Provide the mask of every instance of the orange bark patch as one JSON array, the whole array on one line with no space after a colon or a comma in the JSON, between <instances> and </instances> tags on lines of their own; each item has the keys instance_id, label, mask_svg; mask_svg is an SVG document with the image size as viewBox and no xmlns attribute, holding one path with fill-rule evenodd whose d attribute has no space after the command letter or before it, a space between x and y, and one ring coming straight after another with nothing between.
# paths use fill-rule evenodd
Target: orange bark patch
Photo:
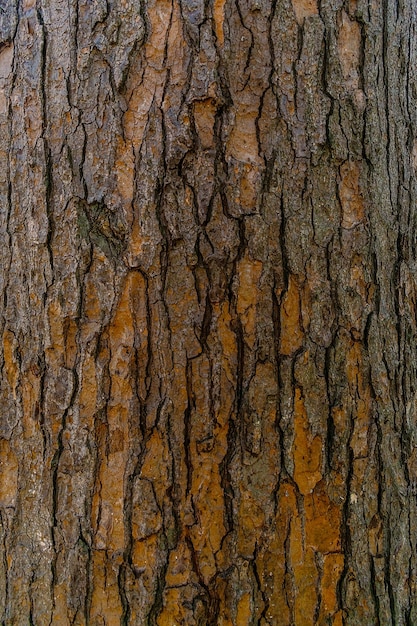
<instances>
[{"instance_id":1,"label":"orange bark patch","mask_svg":"<svg viewBox=\"0 0 417 626\"><path fill-rule=\"evenodd\" d=\"M18 465L17 458L8 440L0 439L0 506L6 507L10 506L14 506L17 494L18 478Z\"/></svg>"},{"instance_id":2,"label":"orange bark patch","mask_svg":"<svg viewBox=\"0 0 417 626\"><path fill-rule=\"evenodd\" d=\"M209 361L204 354L193 360L193 394L195 398L195 408L191 415L192 429L190 448L193 469L191 491L193 498L193 510L195 514L195 522L190 529L190 535L198 561L199 572L207 585L216 571L215 554L220 550L222 540L226 532L224 524L224 496L219 469L219 465L223 459L227 449L227 421L223 424L210 422L210 398L208 393L210 377Z\"/></svg>"},{"instance_id":3,"label":"orange bark patch","mask_svg":"<svg viewBox=\"0 0 417 626\"><path fill-rule=\"evenodd\" d=\"M149 537L140 541L134 541L132 551L132 563L135 568L144 573L143 579L144 585L150 592L150 587L148 587L153 579L152 573L156 571L157 562L160 551L160 541L157 535L152 535Z\"/></svg>"},{"instance_id":4,"label":"orange bark patch","mask_svg":"<svg viewBox=\"0 0 417 626\"><path fill-rule=\"evenodd\" d=\"M174 85L180 79L184 80L183 71L183 62L185 46L182 30L182 22L178 3L172 3L166 0L155 0L147 3L147 15L150 26L150 35L144 48L144 63L137 65L131 73L127 81L127 90L128 109L125 114L124 119L125 134L128 141L136 151L141 146L149 116L149 112L152 105L161 106L167 70L166 59L175 59L170 68L171 72L171 80ZM176 75L181 73L181 78Z\"/></svg>"},{"instance_id":5,"label":"orange bark patch","mask_svg":"<svg viewBox=\"0 0 417 626\"><path fill-rule=\"evenodd\" d=\"M329 499L323 483L318 484L313 493L304 497L304 506L300 506L295 487L291 484L283 483L279 489L276 523L272 541L268 549L257 557L257 568L260 573L263 594L269 601L265 615L271 624L313 624L318 602L321 596L320 617L317 623L330 623L337 618L337 585L343 570L343 556L340 551L340 531L341 515L340 508ZM320 588L319 585L320 575L317 558L318 553L324 558Z\"/></svg>"},{"instance_id":6,"label":"orange bark patch","mask_svg":"<svg viewBox=\"0 0 417 626\"><path fill-rule=\"evenodd\" d=\"M67 615L68 607L68 603L67 598L68 590L66 582L54 585L54 595L53 612L51 624L52 623L62 624L62 626L70 626L70 621Z\"/></svg>"},{"instance_id":7,"label":"orange bark patch","mask_svg":"<svg viewBox=\"0 0 417 626\"><path fill-rule=\"evenodd\" d=\"M237 606L236 623L242 626L249 626L252 622L252 618L251 597L249 593L245 593L240 599Z\"/></svg>"},{"instance_id":8,"label":"orange bark patch","mask_svg":"<svg viewBox=\"0 0 417 626\"><path fill-rule=\"evenodd\" d=\"M239 172L240 184L238 188L238 194L236 198L238 204L245 209L249 209L256 210L257 198L259 191L259 183L260 179L258 167L250 163L245 163L239 167Z\"/></svg>"},{"instance_id":9,"label":"orange bark patch","mask_svg":"<svg viewBox=\"0 0 417 626\"><path fill-rule=\"evenodd\" d=\"M343 9L341 15L341 22L339 26L338 48L343 76L349 85L354 88L358 88L359 78L359 74L358 69L360 64L361 44L361 32L359 23L351 19Z\"/></svg>"},{"instance_id":10,"label":"orange bark patch","mask_svg":"<svg viewBox=\"0 0 417 626\"><path fill-rule=\"evenodd\" d=\"M212 147L214 139L214 127L216 112L216 105L213 99L209 98L204 100L194 102L194 120L201 143L203 149Z\"/></svg>"},{"instance_id":11,"label":"orange bark patch","mask_svg":"<svg viewBox=\"0 0 417 626\"><path fill-rule=\"evenodd\" d=\"M281 326L280 349L281 354L289 356L295 352L301 347L303 339L303 332L301 322L301 306L300 289L296 278L292 274L289 279L288 288L283 299L281 309Z\"/></svg>"},{"instance_id":12,"label":"orange bark patch","mask_svg":"<svg viewBox=\"0 0 417 626\"><path fill-rule=\"evenodd\" d=\"M213 16L216 36L218 43L222 46L224 42L224 27L223 29L224 21L224 9L226 0L214 0L213 11Z\"/></svg>"},{"instance_id":13,"label":"orange bark patch","mask_svg":"<svg viewBox=\"0 0 417 626\"><path fill-rule=\"evenodd\" d=\"M265 523L265 514L262 508L256 498L248 492L245 492L244 496L241 501L239 509L239 518L240 522L238 532L238 549L239 553L248 558L252 557L261 533L261 530Z\"/></svg>"},{"instance_id":14,"label":"orange bark patch","mask_svg":"<svg viewBox=\"0 0 417 626\"><path fill-rule=\"evenodd\" d=\"M322 459L322 442L319 436L313 437L310 431L304 401L298 388L295 393L294 406L294 429L295 433L294 442L294 478L301 493L305 495L311 492L322 477L321 469Z\"/></svg>"},{"instance_id":15,"label":"orange bark patch","mask_svg":"<svg viewBox=\"0 0 417 626\"><path fill-rule=\"evenodd\" d=\"M256 122L258 110L255 106L241 105L237 112L235 122L228 142L227 149L228 154L237 160L245 163L250 162L252 163L259 162L259 149L256 128Z\"/></svg>"},{"instance_id":16,"label":"orange bark patch","mask_svg":"<svg viewBox=\"0 0 417 626\"><path fill-rule=\"evenodd\" d=\"M337 585L344 568L344 555L340 553L333 553L325 555L323 565L323 571L321 583L321 593L322 599L320 612L319 623L329 623L329 617L333 616L333 625L342 624L341 616L340 612L336 613L338 607L337 594Z\"/></svg>"},{"instance_id":17,"label":"orange bark patch","mask_svg":"<svg viewBox=\"0 0 417 626\"><path fill-rule=\"evenodd\" d=\"M166 484L168 480L167 461L168 463L168 451L164 440L158 430L154 430L146 446L146 454L141 473L141 477L146 478L152 481L159 482L162 484Z\"/></svg>"},{"instance_id":18,"label":"orange bark patch","mask_svg":"<svg viewBox=\"0 0 417 626\"><path fill-rule=\"evenodd\" d=\"M235 380L235 370L237 350L236 336L231 328L232 318L231 316L228 302L225 302L221 305L214 305L213 310L217 318L217 331L222 349L222 367L228 381L230 381L234 386Z\"/></svg>"},{"instance_id":19,"label":"orange bark patch","mask_svg":"<svg viewBox=\"0 0 417 626\"><path fill-rule=\"evenodd\" d=\"M224 496L219 472L217 468L210 467L211 463L200 464L200 466L196 472L196 480L193 480L192 492L196 494L193 499L194 508L198 522L190 530L190 534L198 559L199 571L207 585L216 571L215 553L220 551L222 540L226 533L226 529L224 525ZM204 470L211 472L208 476L204 477ZM200 485L196 485L199 478Z\"/></svg>"},{"instance_id":20,"label":"orange bark patch","mask_svg":"<svg viewBox=\"0 0 417 626\"><path fill-rule=\"evenodd\" d=\"M359 224L364 220L365 214L365 209L364 202L360 187L360 172L358 162L346 161L340 169L341 180L339 186L339 193L342 209L343 216L342 221L342 227L348 229L352 228Z\"/></svg>"},{"instance_id":21,"label":"orange bark patch","mask_svg":"<svg viewBox=\"0 0 417 626\"><path fill-rule=\"evenodd\" d=\"M296 17L297 22L301 25L306 17L318 14L318 9L317 0L292 0L293 7Z\"/></svg>"},{"instance_id":22,"label":"orange bark patch","mask_svg":"<svg viewBox=\"0 0 417 626\"><path fill-rule=\"evenodd\" d=\"M176 549L170 552L168 566L165 578L166 586L169 587L179 587L186 584L190 580L190 576L192 572L192 566L190 550L184 539L180 540Z\"/></svg>"},{"instance_id":23,"label":"orange bark patch","mask_svg":"<svg viewBox=\"0 0 417 626\"><path fill-rule=\"evenodd\" d=\"M96 427L102 430L99 439L101 462L97 490L94 497L92 517L94 522L96 548L110 550L114 553L123 550L125 543L124 512L123 508L125 492L124 480L125 469L129 451L131 403L134 392L132 377L134 354L135 328L137 321L138 301L144 298L145 286L143 277L137 272L130 272L127 277L123 291L108 331L110 360L109 364L110 386L110 398L107 408L106 419ZM84 395L81 403L90 414L96 404L96 391L92 388L95 378L93 360L86 372L82 387ZM89 365L87 359L84 369Z\"/></svg>"},{"instance_id":24,"label":"orange bark patch","mask_svg":"<svg viewBox=\"0 0 417 626\"><path fill-rule=\"evenodd\" d=\"M305 554L303 563L297 565L294 569L294 579L296 590L294 611L295 615L294 623L301 626L313 625L315 610L317 603L317 581L318 573L315 561L313 550L308 549Z\"/></svg>"},{"instance_id":25,"label":"orange bark patch","mask_svg":"<svg viewBox=\"0 0 417 626\"><path fill-rule=\"evenodd\" d=\"M92 624L104 624L107 626L120 626L123 614L118 585L118 569L115 561L110 561L106 553L101 551L94 551L92 559L92 575L95 582L93 589L91 600L90 618Z\"/></svg>"},{"instance_id":26,"label":"orange bark patch","mask_svg":"<svg viewBox=\"0 0 417 626\"><path fill-rule=\"evenodd\" d=\"M190 530L190 535L196 553L198 557L199 571L207 585L216 571L215 554L220 550L223 537L227 534L224 522L224 494L221 483L221 479L218 467L214 466L211 460L207 458L196 467L193 472L193 481L191 490L194 495L193 504L197 520Z\"/></svg>"},{"instance_id":27,"label":"orange bark patch","mask_svg":"<svg viewBox=\"0 0 417 626\"><path fill-rule=\"evenodd\" d=\"M343 611L339 610L333 617L333 619L332 626L343 626L344 623L343 618Z\"/></svg>"},{"instance_id":28,"label":"orange bark patch","mask_svg":"<svg viewBox=\"0 0 417 626\"><path fill-rule=\"evenodd\" d=\"M341 523L341 511L340 507L332 503L324 489L321 483L316 488L313 493L306 496L304 501L306 521L305 522L306 542L308 546L321 553L326 553L339 551L341 547L340 527Z\"/></svg>"}]
</instances>

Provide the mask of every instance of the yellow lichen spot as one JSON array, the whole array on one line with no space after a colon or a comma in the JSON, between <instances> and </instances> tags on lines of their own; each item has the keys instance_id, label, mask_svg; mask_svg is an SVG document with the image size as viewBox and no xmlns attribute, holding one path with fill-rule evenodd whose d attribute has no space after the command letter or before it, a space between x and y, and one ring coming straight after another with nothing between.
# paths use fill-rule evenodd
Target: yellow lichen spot
<instances>
[{"instance_id":1,"label":"yellow lichen spot","mask_svg":"<svg viewBox=\"0 0 417 626\"><path fill-rule=\"evenodd\" d=\"M319 436L313 436L310 431L303 397L298 387L295 392L294 407L294 478L301 493L305 495L311 492L322 477L321 469L322 459L322 442Z\"/></svg>"},{"instance_id":2,"label":"yellow lichen spot","mask_svg":"<svg viewBox=\"0 0 417 626\"><path fill-rule=\"evenodd\" d=\"M292 0L293 7L296 17L297 22L301 25L306 17L318 14L318 9L317 0Z\"/></svg>"},{"instance_id":3,"label":"yellow lichen spot","mask_svg":"<svg viewBox=\"0 0 417 626\"><path fill-rule=\"evenodd\" d=\"M0 439L0 506L7 507L14 506L17 494L18 478L18 465L17 458L8 440Z\"/></svg>"},{"instance_id":4,"label":"yellow lichen spot","mask_svg":"<svg viewBox=\"0 0 417 626\"><path fill-rule=\"evenodd\" d=\"M360 172L358 162L346 161L340 168L340 172L341 178L339 186L339 193L342 209L342 227L348 229L352 228L359 224L364 220L365 214L365 209L364 202L360 187Z\"/></svg>"}]
</instances>

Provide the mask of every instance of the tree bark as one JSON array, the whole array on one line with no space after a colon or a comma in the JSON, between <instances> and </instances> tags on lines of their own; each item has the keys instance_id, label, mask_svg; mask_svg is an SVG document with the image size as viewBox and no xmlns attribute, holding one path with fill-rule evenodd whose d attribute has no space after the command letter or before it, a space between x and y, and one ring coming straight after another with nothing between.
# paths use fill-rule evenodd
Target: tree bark
<instances>
[{"instance_id":1,"label":"tree bark","mask_svg":"<svg viewBox=\"0 0 417 626\"><path fill-rule=\"evenodd\" d=\"M0 286L1 376L0 389L0 624L25 626L208 625L417 625L416 169L417 165L416 0L1 0L0 5Z\"/></svg>"}]
</instances>

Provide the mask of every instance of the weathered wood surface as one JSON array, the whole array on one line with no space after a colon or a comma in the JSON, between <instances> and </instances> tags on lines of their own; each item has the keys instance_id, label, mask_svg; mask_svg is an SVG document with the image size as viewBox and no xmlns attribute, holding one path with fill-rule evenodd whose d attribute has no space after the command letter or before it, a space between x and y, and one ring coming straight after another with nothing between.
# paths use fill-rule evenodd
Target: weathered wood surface
<instances>
[{"instance_id":1,"label":"weathered wood surface","mask_svg":"<svg viewBox=\"0 0 417 626\"><path fill-rule=\"evenodd\" d=\"M417 625L416 184L416 0L1 0L0 5L0 329L1 333L0 432L0 622L8 626L223 625Z\"/></svg>"}]
</instances>

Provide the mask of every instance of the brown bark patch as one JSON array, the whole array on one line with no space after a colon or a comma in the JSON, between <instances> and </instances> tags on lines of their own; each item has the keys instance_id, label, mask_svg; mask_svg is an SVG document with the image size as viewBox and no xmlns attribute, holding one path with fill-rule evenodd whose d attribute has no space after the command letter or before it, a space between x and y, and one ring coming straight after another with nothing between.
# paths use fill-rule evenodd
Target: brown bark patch
<instances>
[{"instance_id":1,"label":"brown bark patch","mask_svg":"<svg viewBox=\"0 0 417 626\"><path fill-rule=\"evenodd\" d=\"M226 0L215 0L213 8L213 15L216 37L218 43L222 46L224 42L224 11Z\"/></svg>"},{"instance_id":2,"label":"brown bark patch","mask_svg":"<svg viewBox=\"0 0 417 626\"><path fill-rule=\"evenodd\" d=\"M200 140L202 148L204 149L212 147L214 142L214 127L216 112L216 105L214 100L210 98L194 102L194 119L196 127Z\"/></svg>"},{"instance_id":3,"label":"brown bark patch","mask_svg":"<svg viewBox=\"0 0 417 626\"><path fill-rule=\"evenodd\" d=\"M358 88L359 80L359 71L361 48L361 30L358 22L351 19L344 10L341 13L341 19L339 27L338 48L339 55L343 76L348 85L353 88Z\"/></svg>"},{"instance_id":4,"label":"brown bark patch","mask_svg":"<svg viewBox=\"0 0 417 626\"><path fill-rule=\"evenodd\" d=\"M308 419L303 398L300 389L297 388L295 392L294 409L294 428L295 432L294 445L294 478L301 493L305 495L310 493L322 478L321 468L322 458L322 442L320 437L312 435L309 428Z\"/></svg>"},{"instance_id":5,"label":"brown bark patch","mask_svg":"<svg viewBox=\"0 0 417 626\"><path fill-rule=\"evenodd\" d=\"M12 71L13 63L14 49L13 45L5 45L0 52L0 79L8 78Z\"/></svg>"},{"instance_id":6,"label":"brown bark patch","mask_svg":"<svg viewBox=\"0 0 417 626\"><path fill-rule=\"evenodd\" d=\"M245 162L255 162L259 161L259 150L256 127L256 121L258 113L257 106L245 105L241 105L237 111L234 126L228 142L228 153L233 157L239 161Z\"/></svg>"},{"instance_id":7,"label":"brown bark patch","mask_svg":"<svg viewBox=\"0 0 417 626\"><path fill-rule=\"evenodd\" d=\"M259 281L262 270L262 263L245 258L240 261L238 269L239 283L237 306L237 312L241 318L246 337L249 345L253 345L255 338L256 306L259 299Z\"/></svg>"},{"instance_id":8,"label":"brown bark patch","mask_svg":"<svg viewBox=\"0 0 417 626\"><path fill-rule=\"evenodd\" d=\"M0 439L0 507L5 507L14 506L17 494L18 478L18 463L17 458L10 444L10 442L4 439Z\"/></svg>"},{"instance_id":9,"label":"brown bark patch","mask_svg":"<svg viewBox=\"0 0 417 626\"><path fill-rule=\"evenodd\" d=\"M19 371L14 354L15 349L16 345L16 340L14 335L10 330L5 330L3 334L3 347L4 365L7 378L10 387L15 395L19 375Z\"/></svg>"},{"instance_id":10,"label":"brown bark patch","mask_svg":"<svg viewBox=\"0 0 417 626\"><path fill-rule=\"evenodd\" d=\"M303 339L303 332L301 322L301 304L300 289L297 280L294 276L290 276L288 284L288 288L282 302L281 311L281 327L280 350L281 354L289 356L297 351L301 347Z\"/></svg>"},{"instance_id":11,"label":"brown bark patch","mask_svg":"<svg viewBox=\"0 0 417 626\"><path fill-rule=\"evenodd\" d=\"M348 229L355 227L363 221L365 216L365 210L364 201L360 186L360 170L357 162L347 161L340 167L341 180L339 186L339 194L342 207L343 218L342 219L342 227Z\"/></svg>"},{"instance_id":12,"label":"brown bark patch","mask_svg":"<svg viewBox=\"0 0 417 626\"><path fill-rule=\"evenodd\" d=\"M296 19L299 24L302 24L305 18L314 15L318 15L318 9L317 0L293 0L292 2L294 11L296 16Z\"/></svg>"}]
</instances>

